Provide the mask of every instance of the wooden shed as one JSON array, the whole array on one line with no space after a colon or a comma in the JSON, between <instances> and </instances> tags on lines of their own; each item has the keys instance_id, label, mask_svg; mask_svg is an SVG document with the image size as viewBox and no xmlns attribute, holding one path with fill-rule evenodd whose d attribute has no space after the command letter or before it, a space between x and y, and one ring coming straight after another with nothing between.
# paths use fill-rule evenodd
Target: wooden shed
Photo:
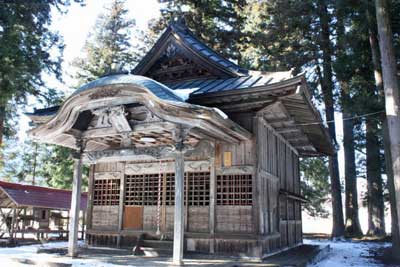
<instances>
[{"instance_id":1,"label":"wooden shed","mask_svg":"<svg viewBox=\"0 0 400 267\"><path fill-rule=\"evenodd\" d=\"M48 234L58 235L59 237L68 236L68 232L69 216L68 212L71 206L71 191L38 186L27 185L0 181L0 238L7 236L10 240L23 239L30 235L35 238L48 238ZM82 216L81 229L83 236L84 226L84 216L87 206L87 193L81 195L81 203L80 208Z\"/></svg>"},{"instance_id":2,"label":"wooden shed","mask_svg":"<svg viewBox=\"0 0 400 267\"><path fill-rule=\"evenodd\" d=\"M90 175L87 241L90 245L135 246L140 236L174 241L174 263L179 264L182 259L183 250L260 257L302 243L301 201L305 201L300 192L299 157L330 155L334 148L318 112L313 105L304 75L292 76L290 72L261 72L247 70L224 58L205 45L180 23L171 23L151 50L130 74L109 75L84 85L74 93L59 107L37 110L29 115L36 127L29 132L30 136L39 141L73 148L77 151L75 163L75 189L78 197L82 161L91 164ZM71 239L70 254L74 255L76 247Z\"/></svg>"}]
</instances>

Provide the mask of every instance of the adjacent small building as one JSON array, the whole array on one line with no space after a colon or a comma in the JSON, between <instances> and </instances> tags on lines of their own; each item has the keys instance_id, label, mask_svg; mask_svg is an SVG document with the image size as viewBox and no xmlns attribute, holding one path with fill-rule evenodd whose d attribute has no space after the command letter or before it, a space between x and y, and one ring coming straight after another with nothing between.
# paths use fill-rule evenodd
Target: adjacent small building
<instances>
[{"instance_id":1,"label":"adjacent small building","mask_svg":"<svg viewBox=\"0 0 400 267\"><path fill-rule=\"evenodd\" d=\"M0 182L0 236L15 240L19 238L23 239L28 236L38 238L47 238L49 234L57 235L61 238L64 236L68 236L69 210L71 206L71 191L38 186L26 185L1 181ZM81 203L80 207L82 218L80 230L84 231L84 216L87 206L87 193L81 195Z\"/></svg>"},{"instance_id":2,"label":"adjacent small building","mask_svg":"<svg viewBox=\"0 0 400 267\"><path fill-rule=\"evenodd\" d=\"M304 75L293 76L291 72L263 72L247 70L224 58L204 44L183 24L171 23L154 46L130 74L109 75L84 85L75 92L59 107L37 110L29 115L36 127L28 133L37 141L69 147L76 150L74 188L79 192L80 170L82 161L90 164L89 201L87 216L87 242L91 245L123 246L134 247L140 236L174 241L174 263L179 264L184 250L259 257L294 246L302 242L301 204L304 200L300 191L299 157L312 157L332 154L334 148L319 113L313 105ZM72 241L70 248L73 253L76 246Z\"/></svg>"}]
</instances>

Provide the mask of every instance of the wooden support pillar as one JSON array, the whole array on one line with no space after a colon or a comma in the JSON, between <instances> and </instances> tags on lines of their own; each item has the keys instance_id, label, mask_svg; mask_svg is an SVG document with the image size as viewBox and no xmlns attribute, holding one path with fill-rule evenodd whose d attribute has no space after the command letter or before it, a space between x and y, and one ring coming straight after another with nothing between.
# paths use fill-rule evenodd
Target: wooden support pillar
<instances>
[{"instance_id":1,"label":"wooden support pillar","mask_svg":"<svg viewBox=\"0 0 400 267\"><path fill-rule=\"evenodd\" d=\"M93 198L94 178L95 169L95 165L91 163L89 171L88 188L88 200L86 212L86 230L92 228L92 224Z\"/></svg>"},{"instance_id":2,"label":"wooden support pillar","mask_svg":"<svg viewBox=\"0 0 400 267\"><path fill-rule=\"evenodd\" d=\"M182 265L184 240L184 155L182 151L177 151L175 155L175 198L174 221L174 230L173 253L173 265Z\"/></svg>"},{"instance_id":3,"label":"wooden support pillar","mask_svg":"<svg viewBox=\"0 0 400 267\"><path fill-rule=\"evenodd\" d=\"M16 220L17 213L16 212L16 208L13 208L12 211L12 218L11 225L9 233L9 240L12 241L14 240L14 236Z\"/></svg>"},{"instance_id":4,"label":"wooden support pillar","mask_svg":"<svg viewBox=\"0 0 400 267\"><path fill-rule=\"evenodd\" d=\"M210 244L210 253L215 253L215 236L214 238L215 232L215 221L216 209L215 211L216 205L216 180L215 159L215 154L214 157L210 157L210 193L209 214L209 230L210 234L212 237Z\"/></svg>"},{"instance_id":5,"label":"wooden support pillar","mask_svg":"<svg viewBox=\"0 0 400 267\"><path fill-rule=\"evenodd\" d=\"M119 199L118 226L117 246L119 248L121 245L121 236L123 228L124 207L125 194L126 188L125 183L126 185L125 172L125 166L124 162L119 164L120 174L120 190Z\"/></svg>"},{"instance_id":6,"label":"wooden support pillar","mask_svg":"<svg viewBox=\"0 0 400 267\"><path fill-rule=\"evenodd\" d=\"M166 173L163 173L162 176L162 181L163 179L162 186L162 197L161 216L161 231L163 235L167 230L166 227L166 202L167 184L167 177Z\"/></svg>"},{"instance_id":7,"label":"wooden support pillar","mask_svg":"<svg viewBox=\"0 0 400 267\"><path fill-rule=\"evenodd\" d=\"M79 153L74 159L74 168L73 181L72 194L71 201L70 218L68 245L68 252L69 256L73 257L77 257L78 247L78 236L79 218L80 206L81 194L82 172L82 153Z\"/></svg>"},{"instance_id":8,"label":"wooden support pillar","mask_svg":"<svg viewBox=\"0 0 400 267\"><path fill-rule=\"evenodd\" d=\"M84 240L85 238L85 226L86 222L85 221L86 213L83 209L82 212L82 220L81 231L82 229L81 236L81 240Z\"/></svg>"},{"instance_id":9,"label":"wooden support pillar","mask_svg":"<svg viewBox=\"0 0 400 267\"><path fill-rule=\"evenodd\" d=\"M23 215L22 226L22 240L24 240L25 224L27 215L26 210L26 208L24 208L23 211L24 211Z\"/></svg>"}]
</instances>

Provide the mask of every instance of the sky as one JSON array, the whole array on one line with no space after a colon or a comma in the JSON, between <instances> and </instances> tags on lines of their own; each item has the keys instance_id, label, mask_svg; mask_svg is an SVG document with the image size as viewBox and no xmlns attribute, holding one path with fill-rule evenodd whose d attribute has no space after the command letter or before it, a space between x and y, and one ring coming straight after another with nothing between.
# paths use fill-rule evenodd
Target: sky
<instances>
[{"instance_id":1,"label":"sky","mask_svg":"<svg viewBox=\"0 0 400 267\"><path fill-rule=\"evenodd\" d=\"M74 89L71 89L74 82L71 77L74 73L74 68L71 67L71 62L82 53L82 49L85 43L87 37L93 28L97 18L103 11L105 6L109 6L112 0L86 0L85 6L76 3L72 3L66 14L62 14L53 8L51 29L58 32L63 38L65 46L63 56L64 60L63 65L63 84L53 77L45 77L44 79L48 87L56 88L63 91L67 95L71 94ZM157 0L126 0L126 7L128 8L130 17L135 19L137 27L143 30L147 28L148 21L152 19L160 16L160 7ZM18 136L21 141L25 140L27 136L26 132L29 128L29 120L22 112L31 112L35 108L42 108L32 97L28 99L28 104L20 114L20 122Z\"/></svg>"}]
</instances>

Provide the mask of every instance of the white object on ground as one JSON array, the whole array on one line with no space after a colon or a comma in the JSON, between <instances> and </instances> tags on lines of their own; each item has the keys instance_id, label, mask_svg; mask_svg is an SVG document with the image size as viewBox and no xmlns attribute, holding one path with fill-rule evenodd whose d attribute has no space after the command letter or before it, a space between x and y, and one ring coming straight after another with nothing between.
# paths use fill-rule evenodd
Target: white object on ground
<instances>
[{"instance_id":1,"label":"white object on ground","mask_svg":"<svg viewBox=\"0 0 400 267\"><path fill-rule=\"evenodd\" d=\"M330 250L324 258L321 261L314 264L309 265L306 267L375 267L383 267L384 265L376 261L372 258L366 258L372 256L369 251L372 249L377 249L381 247L386 247L391 245L388 243L364 242L340 241L320 240L304 240L305 244L319 245L323 246L330 245Z\"/></svg>"}]
</instances>

